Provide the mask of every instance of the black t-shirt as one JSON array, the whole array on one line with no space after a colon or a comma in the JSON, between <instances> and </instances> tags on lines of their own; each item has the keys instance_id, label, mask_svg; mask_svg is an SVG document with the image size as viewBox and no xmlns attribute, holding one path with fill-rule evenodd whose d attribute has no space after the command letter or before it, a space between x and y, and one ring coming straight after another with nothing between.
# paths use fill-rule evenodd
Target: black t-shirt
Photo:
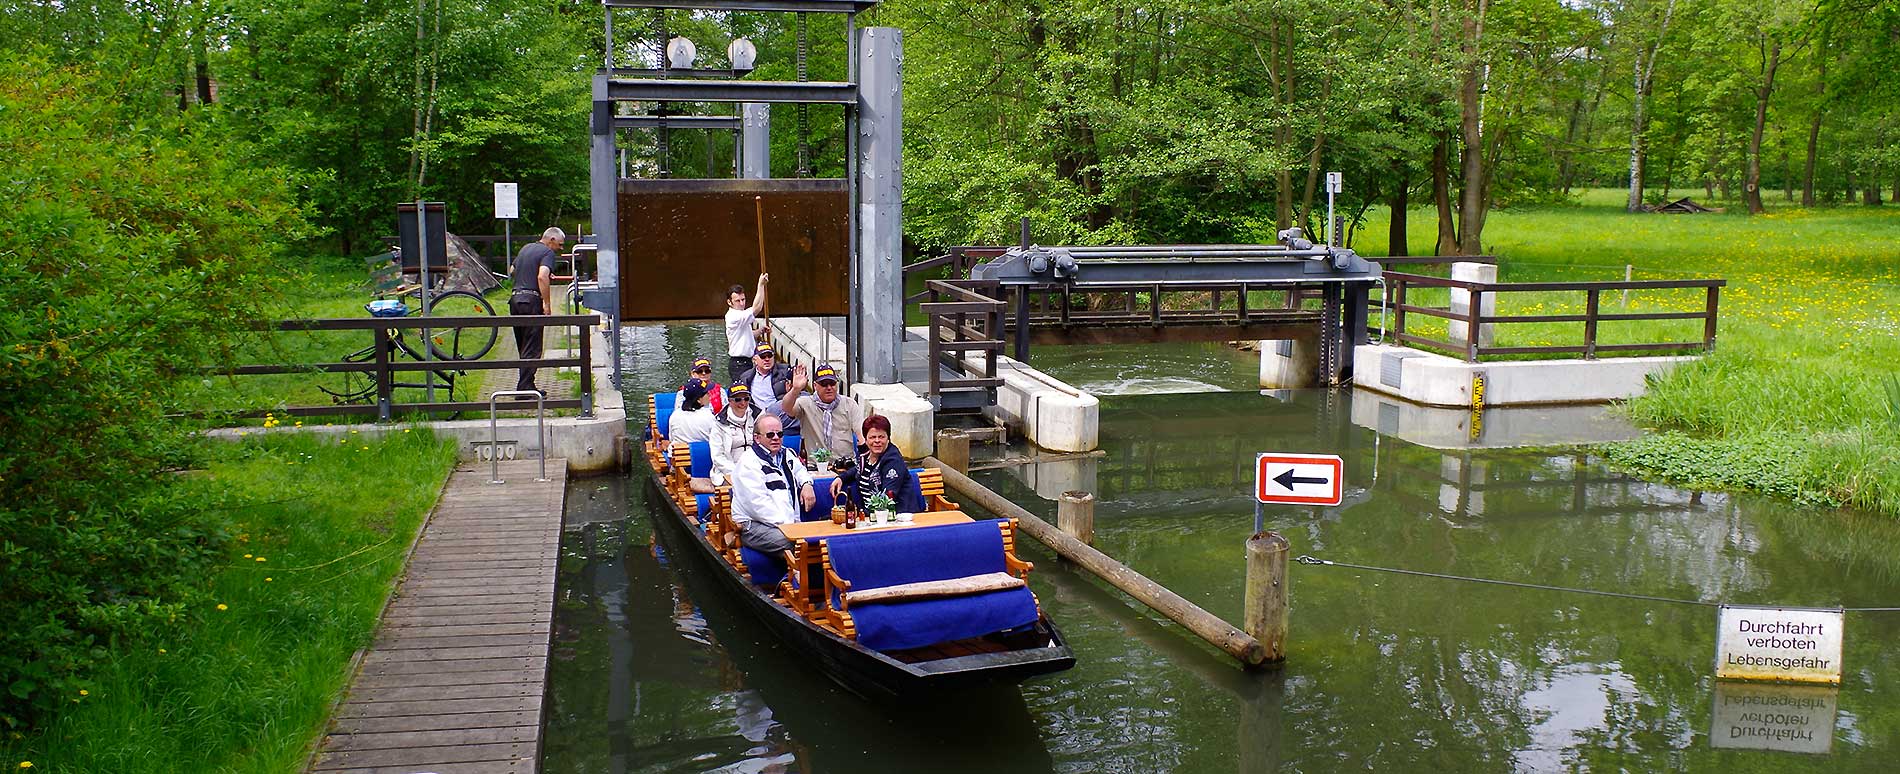
<instances>
[{"instance_id":1,"label":"black t-shirt","mask_svg":"<svg viewBox=\"0 0 1900 774\"><path fill-rule=\"evenodd\" d=\"M534 291L538 293L540 288L538 279L540 267L546 267L552 274L558 254L546 245L537 241L522 248L512 263L511 277L515 291Z\"/></svg>"}]
</instances>

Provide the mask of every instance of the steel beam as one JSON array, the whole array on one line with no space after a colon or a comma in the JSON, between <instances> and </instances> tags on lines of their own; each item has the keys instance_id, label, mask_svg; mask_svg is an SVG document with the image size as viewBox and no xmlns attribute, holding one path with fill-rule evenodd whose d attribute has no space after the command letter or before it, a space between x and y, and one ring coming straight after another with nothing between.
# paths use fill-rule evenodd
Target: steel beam
<instances>
[{"instance_id":1,"label":"steel beam","mask_svg":"<svg viewBox=\"0 0 1900 774\"><path fill-rule=\"evenodd\" d=\"M613 8L683 9L698 10L792 12L833 13L858 13L873 7L877 4L876 0L604 0L604 5Z\"/></svg>"},{"instance_id":2,"label":"steel beam","mask_svg":"<svg viewBox=\"0 0 1900 774\"><path fill-rule=\"evenodd\" d=\"M657 128L663 123L668 129L707 129L738 130L742 128L742 119L738 116L717 116L689 115L671 116L638 115L634 116L614 116L613 121L614 129L642 129Z\"/></svg>"},{"instance_id":3,"label":"steel beam","mask_svg":"<svg viewBox=\"0 0 1900 774\"><path fill-rule=\"evenodd\" d=\"M901 33L896 28L869 27L859 31L856 49L858 77L862 84L856 124L858 164L856 189L859 236L856 271L855 303L862 326L856 332L861 370L853 376L862 383L883 384L898 383L903 340L902 213L901 163L902 152Z\"/></svg>"},{"instance_id":4,"label":"steel beam","mask_svg":"<svg viewBox=\"0 0 1900 774\"><path fill-rule=\"evenodd\" d=\"M593 82L593 125L591 131L589 176L590 200L590 221L597 249L598 290L592 296L597 300L612 299L611 306L591 307L617 320L620 308L619 294L617 184L615 133L613 129L613 103L608 97L610 79L605 75L595 75Z\"/></svg>"},{"instance_id":5,"label":"steel beam","mask_svg":"<svg viewBox=\"0 0 1900 774\"><path fill-rule=\"evenodd\" d=\"M607 94L610 99L622 101L691 102L737 102L829 104L854 105L858 103L858 85L847 82L799 82L720 80L650 80L608 79Z\"/></svg>"},{"instance_id":6,"label":"steel beam","mask_svg":"<svg viewBox=\"0 0 1900 774\"><path fill-rule=\"evenodd\" d=\"M741 110L743 121L740 147L741 177L752 179L770 178L770 106L762 103L745 103Z\"/></svg>"}]
</instances>

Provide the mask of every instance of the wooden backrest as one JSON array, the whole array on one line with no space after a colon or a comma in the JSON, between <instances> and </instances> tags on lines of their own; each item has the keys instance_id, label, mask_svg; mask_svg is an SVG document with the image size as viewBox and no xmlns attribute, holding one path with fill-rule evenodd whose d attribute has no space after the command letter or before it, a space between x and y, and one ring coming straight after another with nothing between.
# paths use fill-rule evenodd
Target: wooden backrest
<instances>
[{"instance_id":1,"label":"wooden backrest","mask_svg":"<svg viewBox=\"0 0 1900 774\"><path fill-rule=\"evenodd\" d=\"M923 467L917 476L921 495L928 500L933 497L945 495L945 485L942 472L939 468Z\"/></svg>"}]
</instances>

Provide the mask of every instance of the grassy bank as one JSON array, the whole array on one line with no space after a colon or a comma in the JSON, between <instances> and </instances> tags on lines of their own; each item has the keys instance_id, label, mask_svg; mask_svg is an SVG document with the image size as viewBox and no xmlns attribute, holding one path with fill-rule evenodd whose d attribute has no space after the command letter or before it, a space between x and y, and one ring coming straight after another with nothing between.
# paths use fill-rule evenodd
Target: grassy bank
<instances>
[{"instance_id":1,"label":"grassy bank","mask_svg":"<svg viewBox=\"0 0 1900 774\"><path fill-rule=\"evenodd\" d=\"M165 628L133 640L108 643L106 660L57 715L36 734L0 742L0 767L62 772L289 772L300 768L309 745L321 730L331 701L344 686L351 654L371 641L378 613L412 539L453 464L454 446L418 429L371 442L278 436L213 446L209 469L188 474L209 500L240 503L228 516L233 548L218 570L204 581L210 593Z\"/></svg>"},{"instance_id":2,"label":"grassy bank","mask_svg":"<svg viewBox=\"0 0 1900 774\"><path fill-rule=\"evenodd\" d=\"M1900 208L1850 206L1811 210L1783 207L1752 218L1731 207L1728 213L1676 216L1624 213L1619 191L1590 191L1577 204L1493 212L1485 229L1486 251L1500 256L1500 279L1507 281L1622 279L1628 265L1637 279L1726 278L1716 353L1663 378L1627 409L1636 421L1659 432L1643 440L1609 448L1611 459L1636 472L1701 485L1762 490L1811 502L1847 504L1900 517L1900 381L1900 233ZM1433 221L1423 209L1411 215L1413 254L1430 255ZM1581 323L1569 329L1527 333L1528 343L1581 343ZM1382 216L1367 226L1361 246L1380 243L1387 223ZM1511 326L1500 327L1501 345Z\"/></svg>"}]
</instances>

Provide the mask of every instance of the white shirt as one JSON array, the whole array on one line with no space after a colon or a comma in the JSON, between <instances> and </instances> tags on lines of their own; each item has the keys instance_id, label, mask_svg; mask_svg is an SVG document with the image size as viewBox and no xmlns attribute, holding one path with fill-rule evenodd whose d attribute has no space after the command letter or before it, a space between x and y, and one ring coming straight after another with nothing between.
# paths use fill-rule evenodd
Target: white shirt
<instances>
[{"instance_id":1,"label":"white shirt","mask_svg":"<svg viewBox=\"0 0 1900 774\"><path fill-rule=\"evenodd\" d=\"M725 316L725 326L728 343L728 354L732 357L751 357L756 347L756 335L754 331L756 312L755 308L741 309L729 308Z\"/></svg>"},{"instance_id":2,"label":"white shirt","mask_svg":"<svg viewBox=\"0 0 1900 774\"><path fill-rule=\"evenodd\" d=\"M725 485L731 477L735 464L740 455L745 454L753 440L753 432L757 419L749 409L735 417L733 410L729 409L722 414L715 416L714 430L709 440L713 468L711 478L715 485Z\"/></svg>"},{"instance_id":3,"label":"white shirt","mask_svg":"<svg viewBox=\"0 0 1900 774\"><path fill-rule=\"evenodd\" d=\"M755 521L771 524L789 524L799 521L802 508L802 489L812 484L811 475L789 450L781 450L780 460L769 462L760 458L752 446L737 455L733 472L732 515L735 522Z\"/></svg>"},{"instance_id":4,"label":"white shirt","mask_svg":"<svg viewBox=\"0 0 1900 774\"><path fill-rule=\"evenodd\" d=\"M701 441L709 441L717 421L710 409L702 408L688 411L675 410L669 420L668 441L675 443L691 443Z\"/></svg>"},{"instance_id":5,"label":"white shirt","mask_svg":"<svg viewBox=\"0 0 1900 774\"><path fill-rule=\"evenodd\" d=\"M772 374L768 372L760 373L756 366L750 371L750 380L749 385L753 399L753 403L763 412L774 412L780 401L774 394Z\"/></svg>"}]
</instances>

